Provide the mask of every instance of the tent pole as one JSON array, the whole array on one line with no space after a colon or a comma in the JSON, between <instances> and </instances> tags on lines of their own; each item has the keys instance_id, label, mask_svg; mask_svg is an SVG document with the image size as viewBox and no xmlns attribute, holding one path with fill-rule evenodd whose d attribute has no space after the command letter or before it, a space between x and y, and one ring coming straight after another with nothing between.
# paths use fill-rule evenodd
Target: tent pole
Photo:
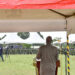
<instances>
[{"instance_id":1,"label":"tent pole","mask_svg":"<svg viewBox=\"0 0 75 75\"><path fill-rule=\"evenodd\" d=\"M65 75L67 75L67 52L65 52Z\"/></svg>"},{"instance_id":2,"label":"tent pole","mask_svg":"<svg viewBox=\"0 0 75 75\"><path fill-rule=\"evenodd\" d=\"M70 50L69 45L69 33L67 33L67 74L70 75L70 63L69 52L69 48Z\"/></svg>"}]
</instances>

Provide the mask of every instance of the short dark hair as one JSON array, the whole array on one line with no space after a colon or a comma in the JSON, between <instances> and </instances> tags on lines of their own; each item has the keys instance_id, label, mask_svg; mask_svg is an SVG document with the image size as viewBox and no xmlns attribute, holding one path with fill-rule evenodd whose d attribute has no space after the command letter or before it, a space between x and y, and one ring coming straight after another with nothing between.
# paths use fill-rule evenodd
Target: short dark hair
<instances>
[{"instance_id":1,"label":"short dark hair","mask_svg":"<svg viewBox=\"0 0 75 75\"><path fill-rule=\"evenodd\" d=\"M52 42L52 37L51 36L47 36L46 41L48 38L51 39Z\"/></svg>"}]
</instances>

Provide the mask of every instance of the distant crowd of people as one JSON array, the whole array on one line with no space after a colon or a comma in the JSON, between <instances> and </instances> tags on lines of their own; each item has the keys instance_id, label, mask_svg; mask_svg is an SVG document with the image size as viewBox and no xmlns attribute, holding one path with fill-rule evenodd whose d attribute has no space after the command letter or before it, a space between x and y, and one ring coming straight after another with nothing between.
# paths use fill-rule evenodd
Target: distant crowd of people
<instances>
[{"instance_id":1,"label":"distant crowd of people","mask_svg":"<svg viewBox=\"0 0 75 75\"><path fill-rule=\"evenodd\" d=\"M4 46L0 45L0 56L3 62L4 62L3 53L3 47ZM9 48L10 47L6 46L6 52L5 50L6 57L9 53L9 50L8 52Z\"/></svg>"}]
</instances>

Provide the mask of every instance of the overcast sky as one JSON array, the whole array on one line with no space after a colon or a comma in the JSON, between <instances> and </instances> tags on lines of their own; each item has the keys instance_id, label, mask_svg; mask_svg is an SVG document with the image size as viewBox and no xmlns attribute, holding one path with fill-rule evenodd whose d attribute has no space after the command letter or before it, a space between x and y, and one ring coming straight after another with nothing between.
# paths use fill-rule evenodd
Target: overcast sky
<instances>
[{"instance_id":1,"label":"overcast sky","mask_svg":"<svg viewBox=\"0 0 75 75\"><path fill-rule=\"evenodd\" d=\"M52 36L53 39L57 37L60 38L61 38L61 42L66 42L66 32L65 31L63 32L41 32L41 33L44 37L44 43L47 36ZM20 37L17 36L17 32L12 32L14 33L0 33L0 37L1 37L6 34L7 36L5 38L8 42L12 41L10 42L16 42L14 41L18 42L17 41L21 42L22 41L23 43L24 39L23 41ZM39 42L37 41L42 42L42 39L38 36L36 32L31 32L30 35L30 40L29 38L26 42L30 41L31 42L36 43ZM75 41L75 34L71 34L69 37L70 42L71 42ZM4 42L3 40L2 42Z\"/></svg>"}]
</instances>

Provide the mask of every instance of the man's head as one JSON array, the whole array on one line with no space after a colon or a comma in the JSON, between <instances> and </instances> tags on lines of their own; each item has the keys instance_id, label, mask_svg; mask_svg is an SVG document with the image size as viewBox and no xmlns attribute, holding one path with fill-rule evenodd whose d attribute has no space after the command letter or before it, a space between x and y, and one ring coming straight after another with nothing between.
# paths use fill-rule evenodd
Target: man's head
<instances>
[{"instance_id":1,"label":"man's head","mask_svg":"<svg viewBox=\"0 0 75 75\"><path fill-rule=\"evenodd\" d=\"M50 36L49 35L46 39L46 44L51 44L52 40L52 37Z\"/></svg>"}]
</instances>

